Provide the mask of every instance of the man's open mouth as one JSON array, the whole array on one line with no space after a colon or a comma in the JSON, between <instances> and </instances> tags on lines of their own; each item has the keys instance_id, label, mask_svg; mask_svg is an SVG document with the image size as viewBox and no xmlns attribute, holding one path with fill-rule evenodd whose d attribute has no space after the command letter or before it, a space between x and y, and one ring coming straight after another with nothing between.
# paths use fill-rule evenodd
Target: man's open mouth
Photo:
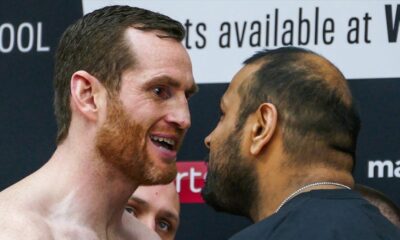
<instances>
[{"instance_id":1,"label":"man's open mouth","mask_svg":"<svg viewBox=\"0 0 400 240\"><path fill-rule=\"evenodd\" d=\"M154 136L150 136L151 139L153 143L157 146L159 146L169 150L172 151L176 149L176 143L174 139L170 138L160 137Z\"/></svg>"}]
</instances>

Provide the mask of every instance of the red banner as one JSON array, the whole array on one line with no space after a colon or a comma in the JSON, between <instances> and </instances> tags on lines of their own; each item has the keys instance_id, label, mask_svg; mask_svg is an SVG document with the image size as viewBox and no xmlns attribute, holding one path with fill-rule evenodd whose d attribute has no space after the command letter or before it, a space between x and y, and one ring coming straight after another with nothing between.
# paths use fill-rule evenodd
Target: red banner
<instances>
[{"instance_id":1,"label":"red banner","mask_svg":"<svg viewBox=\"0 0 400 240\"><path fill-rule=\"evenodd\" d=\"M181 203L205 203L201 196L201 190L204 185L205 180L207 172L207 165L202 161L185 161L183 162L177 162L178 173L175 181L176 183L177 192L179 193Z\"/></svg>"}]
</instances>

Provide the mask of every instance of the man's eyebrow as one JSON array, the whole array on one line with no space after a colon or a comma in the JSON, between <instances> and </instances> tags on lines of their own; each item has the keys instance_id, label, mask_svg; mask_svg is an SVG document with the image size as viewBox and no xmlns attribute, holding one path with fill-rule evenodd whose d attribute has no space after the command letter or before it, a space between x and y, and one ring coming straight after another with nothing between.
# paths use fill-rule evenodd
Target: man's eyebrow
<instances>
[{"instance_id":1,"label":"man's eyebrow","mask_svg":"<svg viewBox=\"0 0 400 240\"><path fill-rule=\"evenodd\" d=\"M130 200L132 200L136 202L141 205L147 206L149 205L148 202L147 202L140 198L133 196L132 197L131 195Z\"/></svg>"},{"instance_id":2,"label":"man's eyebrow","mask_svg":"<svg viewBox=\"0 0 400 240\"><path fill-rule=\"evenodd\" d=\"M157 76L151 79L145 83L145 86L151 86L155 84L166 84L176 88L178 88L182 85L179 82L174 79L173 79L168 76L164 75L159 75L161 76Z\"/></svg>"}]
</instances>

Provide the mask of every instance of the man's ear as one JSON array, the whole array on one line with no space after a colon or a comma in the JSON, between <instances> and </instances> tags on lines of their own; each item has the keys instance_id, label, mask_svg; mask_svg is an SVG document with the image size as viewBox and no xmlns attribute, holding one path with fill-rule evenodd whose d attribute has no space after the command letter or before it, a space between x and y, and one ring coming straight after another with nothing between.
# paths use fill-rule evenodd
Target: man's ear
<instances>
[{"instance_id":1,"label":"man's ear","mask_svg":"<svg viewBox=\"0 0 400 240\"><path fill-rule=\"evenodd\" d=\"M71 97L72 107L78 111L88 119L94 121L97 119L98 108L99 100L99 92L102 86L95 76L93 76L85 71L81 70L76 72L72 76L70 85L71 89Z\"/></svg>"},{"instance_id":2,"label":"man's ear","mask_svg":"<svg viewBox=\"0 0 400 240\"><path fill-rule=\"evenodd\" d=\"M276 129L277 125L278 114L276 108L273 104L269 103L262 103L259 107L255 113L255 118L252 124L251 129L251 141L250 152L252 155L256 155L260 153L265 146L271 139Z\"/></svg>"}]
</instances>

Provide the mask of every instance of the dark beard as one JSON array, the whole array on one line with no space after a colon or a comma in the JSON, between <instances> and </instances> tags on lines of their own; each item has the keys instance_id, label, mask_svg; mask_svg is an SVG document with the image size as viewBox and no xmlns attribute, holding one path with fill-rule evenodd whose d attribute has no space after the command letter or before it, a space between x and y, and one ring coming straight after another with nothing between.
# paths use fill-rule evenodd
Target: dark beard
<instances>
[{"instance_id":1,"label":"dark beard","mask_svg":"<svg viewBox=\"0 0 400 240\"><path fill-rule=\"evenodd\" d=\"M225 212L250 218L250 210L255 207L257 194L257 183L255 169L243 157L240 153L240 146L239 131L236 131L229 135L226 142L217 152L210 156L211 159L208 167L208 171L205 184L202 193L203 198L207 204L211 206L217 211Z\"/></svg>"}]
</instances>

